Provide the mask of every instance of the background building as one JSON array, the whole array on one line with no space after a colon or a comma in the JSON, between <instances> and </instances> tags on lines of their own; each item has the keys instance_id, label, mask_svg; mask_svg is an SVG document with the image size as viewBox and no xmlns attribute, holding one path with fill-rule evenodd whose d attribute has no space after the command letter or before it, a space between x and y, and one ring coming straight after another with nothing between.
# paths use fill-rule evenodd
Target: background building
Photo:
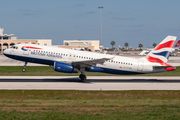
<instances>
[{"instance_id":1,"label":"background building","mask_svg":"<svg viewBox=\"0 0 180 120\"><path fill-rule=\"evenodd\" d=\"M17 37L13 37L14 34L9 34L11 35L5 34L3 34L4 29L0 28L0 49L1 53L6 49L11 47L12 46L16 44L25 43L29 43L43 45L51 46L52 44L52 40L50 39L17 39Z\"/></svg>"},{"instance_id":2,"label":"background building","mask_svg":"<svg viewBox=\"0 0 180 120\"><path fill-rule=\"evenodd\" d=\"M1 53L6 49L11 47L12 46L16 44L27 43L42 45L52 46L52 40L50 39L16 39L18 38L13 36L14 34L7 35L9 34L3 34L4 29L0 28L0 51ZM98 51L100 50L99 47L99 40L64 40L63 43L63 45L54 45L62 48L64 48L80 50L94 51Z\"/></svg>"},{"instance_id":3,"label":"background building","mask_svg":"<svg viewBox=\"0 0 180 120\"><path fill-rule=\"evenodd\" d=\"M77 49L81 49L93 51L99 51L100 50L99 47L99 40L64 40L63 42L63 46L57 46L62 48Z\"/></svg>"}]
</instances>

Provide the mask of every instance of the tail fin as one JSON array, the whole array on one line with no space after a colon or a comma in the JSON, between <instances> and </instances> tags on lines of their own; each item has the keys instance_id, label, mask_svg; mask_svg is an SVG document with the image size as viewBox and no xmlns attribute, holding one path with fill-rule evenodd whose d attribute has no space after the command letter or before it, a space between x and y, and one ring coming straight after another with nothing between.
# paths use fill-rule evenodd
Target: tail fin
<instances>
[{"instance_id":1,"label":"tail fin","mask_svg":"<svg viewBox=\"0 0 180 120\"><path fill-rule=\"evenodd\" d=\"M175 47L179 47L180 45L180 40L176 43Z\"/></svg>"},{"instance_id":2,"label":"tail fin","mask_svg":"<svg viewBox=\"0 0 180 120\"><path fill-rule=\"evenodd\" d=\"M155 47L155 49L154 49L146 56L145 57L148 61L154 63L158 63L162 65L163 66L169 66L167 63L167 62L169 58L169 56L174 45L177 37L173 36L167 36L164 40Z\"/></svg>"}]
</instances>

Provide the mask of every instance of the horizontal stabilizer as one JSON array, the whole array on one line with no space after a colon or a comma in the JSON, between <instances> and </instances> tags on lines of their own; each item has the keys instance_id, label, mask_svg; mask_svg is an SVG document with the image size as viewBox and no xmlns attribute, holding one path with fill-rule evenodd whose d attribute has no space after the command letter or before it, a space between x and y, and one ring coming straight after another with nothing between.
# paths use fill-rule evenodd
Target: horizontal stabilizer
<instances>
[{"instance_id":1,"label":"horizontal stabilizer","mask_svg":"<svg viewBox=\"0 0 180 120\"><path fill-rule=\"evenodd\" d=\"M176 70L176 67L172 66L153 66L154 69L165 69L167 71L171 71Z\"/></svg>"}]
</instances>

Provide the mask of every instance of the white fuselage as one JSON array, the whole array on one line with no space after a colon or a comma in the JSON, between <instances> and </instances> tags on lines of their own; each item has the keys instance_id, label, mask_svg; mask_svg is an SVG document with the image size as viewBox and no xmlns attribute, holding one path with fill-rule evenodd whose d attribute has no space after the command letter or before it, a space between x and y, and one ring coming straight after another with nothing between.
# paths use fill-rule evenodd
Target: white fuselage
<instances>
[{"instance_id":1,"label":"white fuselage","mask_svg":"<svg viewBox=\"0 0 180 120\"><path fill-rule=\"evenodd\" d=\"M54 62L59 62L71 64L72 62L93 60L105 58L110 58L102 64L96 64L96 67L102 68L105 71L102 71L108 73L123 74L133 74L144 73L159 72L153 70L153 66L159 66L159 64L157 63L152 63L148 61L144 57L139 59L127 57L109 55L105 54L95 53L96 52L80 51L75 50L60 48L56 47L44 46L32 44L18 44L13 47L5 50L4 53L6 56L14 59L23 61L37 63L49 65L54 65ZM158 71L162 73L162 70Z\"/></svg>"}]
</instances>

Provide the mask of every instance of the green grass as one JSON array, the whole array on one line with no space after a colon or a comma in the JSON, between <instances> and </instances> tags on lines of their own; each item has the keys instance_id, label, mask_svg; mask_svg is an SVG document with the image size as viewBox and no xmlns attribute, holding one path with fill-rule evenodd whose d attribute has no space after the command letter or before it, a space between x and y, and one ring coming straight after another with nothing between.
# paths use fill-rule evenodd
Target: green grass
<instances>
[{"instance_id":1,"label":"green grass","mask_svg":"<svg viewBox=\"0 0 180 120\"><path fill-rule=\"evenodd\" d=\"M79 76L80 73L66 73L58 72L54 71L52 65L51 67L47 66L28 66L26 70L26 72L22 72L22 70L23 66L1 66L0 69L0 76ZM171 71L159 73L146 74L142 74L136 75L134 76L180 76L180 67L177 67L175 71ZM89 76L122 76L122 75L102 73L96 72L86 72L86 75ZM123 76L125 76L124 74Z\"/></svg>"},{"instance_id":2,"label":"green grass","mask_svg":"<svg viewBox=\"0 0 180 120\"><path fill-rule=\"evenodd\" d=\"M180 91L82 91L60 90L0 90L0 119L4 120L8 119L9 120L25 120L23 119L30 120L34 119L43 120L57 120L61 119L68 120L95 120L100 119L113 120L120 119L125 120L129 119L140 120L148 119L149 120L153 119L166 120L180 120Z\"/></svg>"}]
</instances>

